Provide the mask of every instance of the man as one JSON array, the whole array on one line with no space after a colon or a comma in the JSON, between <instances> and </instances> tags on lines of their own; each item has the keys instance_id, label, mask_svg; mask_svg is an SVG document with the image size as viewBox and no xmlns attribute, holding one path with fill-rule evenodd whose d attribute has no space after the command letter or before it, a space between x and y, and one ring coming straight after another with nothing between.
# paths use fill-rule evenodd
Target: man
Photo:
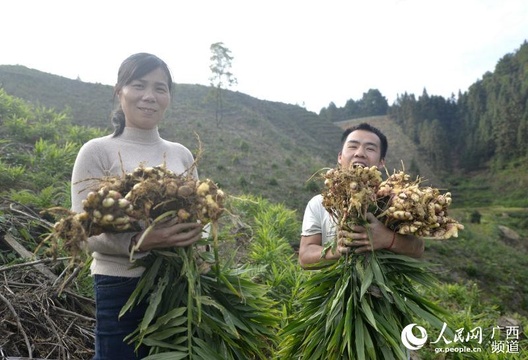
<instances>
[{"instance_id":1,"label":"man","mask_svg":"<svg viewBox=\"0 0 528 360\"><path fill-rule=\"evenodd\" d=\"M326 242L334 240L336 233L336 225L332 220L329 214L322 204L322 195L315 195L309 202L304 214L299 252L299 264L306 269L315 269L338 259L344 254L351 252L362 253L382 249L387 249L395 253L406 255L417 258L421 257L424 251L424 241L416 236L397 234L383 224L371 213L367 213L368 227L358 225L353 227L351 232L345 231L338 231L338 244L334 251L330 247L322 257L323 248ZM354 165L369 167L376 166L380 169L384 167L388 144L385 135L378 129L366 123L362 123L344 131L342 138L342 148L338 155L338 162L342 168Z\"/></svg>"}]
</instances>

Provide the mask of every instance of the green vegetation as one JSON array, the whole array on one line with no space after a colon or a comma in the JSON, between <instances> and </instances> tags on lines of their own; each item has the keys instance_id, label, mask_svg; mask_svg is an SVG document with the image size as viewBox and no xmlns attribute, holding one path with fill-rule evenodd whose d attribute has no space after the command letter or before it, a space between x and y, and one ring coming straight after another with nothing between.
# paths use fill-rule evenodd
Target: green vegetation
<instances>
[{"instance_id":1,"label":"green vegetation","mask_svg":"<svg viewBox=\"0 0 528 360\"><path fill-rule=\"evenodd\" d=\"M161 135L169 140L180 142L197 154L199 144L195 135L198 135L203 145L203 156L198 165L200 176L214 178L227 192L238 195L248 193L281 203L301 213L306 203L315 194L304 185L315 172L324 167L333 166L336 162L341 128L325 121L321 122L318 116L297 106L258 100L241 93L222 89L222 119L218 126L215 121L216 108L215 103L209 100L210 87L198 85L174 84L172 104L160 129ZM113 107L112 90L109 86L90 84L53 76L19 66L0 66L0 83L7 96L15 96L35 104L43 104L48 109L54 109L74 125L107 134L112 132L109 117ZM66 133L67 127L56 128L55 136L81 143L90 138L81 132L73 139ZM6 128L4 138L11 138ZM19 116L22 120L28 116Z\"/></svg>"},{"instance_id":2,"label":"green vegetation","mask_svg":"<svg viewBox=\"0 0 528 360\"><path fill-rule=\"evenodd\" d=\"M344 121L348 119L382 115L386 115L389 107L387 100L377 89L369 89L368 93L364 93L361 99L357 101L350 99L348 100L343 108L338 108L332 101L327 108L322 108L319 114L321 118L331 122L335 122Z\"/></svg>"},{"instance_id":3,"label":"green vegetation","mask_svg":"<svg viewBox=\"0 0 528 360\"><path fill-rule=\"evenodd\" d=\"M333 104L321 110L320 116L342 127L365 119L355 119L370 116L369 120L377 121L376 115L387 115L391 121L381 120L383 124L391 125L384 128L389 136L389 144L405 144L395 140L391 130L405 129L405 138L412 143L407 149L416 148L408 152L389 150L389 156L397 155L396 160L403 159L405 165L414 172L419 165L419 174L438 183L432 175L442 179L442 184L447 187L459 198L458 205L469 206L501 205L528 206L527 188L528 170L525 165L528 158L528 104L526 100L528 96L528 41L525 40L515 52L506 55L498 61L493 73L487 72L465 92L446 98L428 94L426 90L420 95L404 93L383 114L374 109L362 112L357 111L358 105L362 109L367 98L372 105L382 103L382 95L371 89L358 103L350 99L343 108L338 108Z\"/></svg>"},{"instance_id":4,"label":"green vegetation","mask_svg":"<svg viewBox=\"0 0 528 360\"><path fill-rule=\"evenodd\" d=\"M489 207L476 209L481 214L480 223L472 223L470 219L475 209L458 209L452 212L456 218L460 219L464 222L465 227L460 238L443 241L429 241L427 245L426 258L435 263L441 264L438 273L439 278L448 282L459 281L463 279L477 283L487 302L496 306L502 311L517 311L527 315L528 303L528 283L526 279L528 266L527 245L524 241L520 240L516 243L510 242L499 233L499 224L515 230L519 233L521 239L526 239L528 235L527 221L528 215L528 209L522 208Z\"/></svg>"},{"instance_id":5,"label":"green vegetation","mask_svg":"<svg viewBox=\"0 0 528 360\"><path fill-rule=\"evenodd\" d=\"M197 149L196 132L204 145L204 156L199 164L200 176L214 178L230 197L229 213L222 221L220 231L222 257L233 264L242 264L254 283L262 286L275 311L280 311L281 327L285 327L303 305L298 302L298 296L310 272L301 270L297 263L295 248L299 242L300 220L307 199L320 191L321 181L313 174L335 163L341 129L352 122L331 124L296 106L260 101L240 93L225 92L224 117L219 127L215 126L214 109L203 102L208 90L204 87L177 84L169 118L160 131L165 137L181 142L192 150ZM513 319L524 328L528 327L526 295L528 291L528 268L527 264L528 212L526 156L512 157L510 162L488 159L493 166L470 174L453 170L447 177L435 170L439 163L431 164L424 160L429 154L414 144L412 128L398 126L384 115L368 119L390 136L389 169L400 168L401 160L438 187L444 186L453 193L453 209L451 214L466 226L458 238L442 241L428 240L425 261L435 265L439 285L432 288L416 286L419 293L452 313L447 324L454 330L461 329L467 332L481 326L486 335L506 319ZM49 219L40 218L39 211L52 206L69 206L69 177L78 148L90 138L109 133L108 118L111 108L111 88L49 76L21 67L0 67L0 136L0 194L4 205L0 210L0 232L14 236L28 251L33 251L49 230ZM91 297L91 284L86 265L71 286L80 294ZM487 353L468 358L483 359L513 359L513 355L490 354L491 342L477 344L472 340L472 346L481 346ZM4 246L0 246L0 267L22 261ZM438 359L434 345L430 344L416 352L423 359ZM505 241L498 226L505 226L518 232L519 241ZM439 332L418 318L414 321L427 329L431 337L439 336ZM528 347L525 332L518 346L526 351ZM65 265L59 262L54 270L61 272ZM451 358L460 359L469 357L453 353ZM429 130L415 134L424 137ZM38 255L45 256L45 246ZM270 343L269 353L276 351Z\"/></svg>"}]
</instances>

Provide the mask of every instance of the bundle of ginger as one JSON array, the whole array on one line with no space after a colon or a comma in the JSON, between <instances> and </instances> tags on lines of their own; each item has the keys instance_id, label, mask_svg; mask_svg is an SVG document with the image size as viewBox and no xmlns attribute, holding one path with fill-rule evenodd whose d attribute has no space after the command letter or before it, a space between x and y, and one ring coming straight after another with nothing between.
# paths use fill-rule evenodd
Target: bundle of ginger
<instances>
[{"instance_id":1,"label":"bundle of ginger","mask_svg":"<svg viewBox=\"0 0 528 360\"><path fill-rule=\"evenodd\" d=\"M176 218L176 222L200 222L205 224L218 220L224 209L223 204L225 195L211 179L197 180L187 173L183 175L177 175L163 165L148 167L141 165L131 173L126 173L121 176L114 176L97 179L97 189L90 191L83 201L83 212L79 213L67 212L67 215L56 222L48 239L51 238L56 246L57 240L62 239L64 248L74 256L78 255L88 237L105 232L115 232L138 231L142 228L150 226L158 217ZM50 213L64 213L64 209L48 209Z\"/></svg>"},{"instance_id":2,"label":"bundle of ginger","mask_svg":"<svg viewBox=\"0 0 528 360\"><path fill-rule=\"evenodd\" d=\"M452 201L450 192L442 193L437 188L419 186L423 182L419 177L413 180L403 171L396 172L383 181L379 169L375 167L352 166L348 168L340 167L328 170L324 176L325 180L325 188L322 192L323 198L323 205L331 215L342 230L353 224L359 224L366 221L366 212L372 212L388 227L401 234L411 234L422 237L429 237L439 239L445 239L458 236L458 231L464 229L463 225L448 216L448 208Z\"/></svg>"}]
</instances>

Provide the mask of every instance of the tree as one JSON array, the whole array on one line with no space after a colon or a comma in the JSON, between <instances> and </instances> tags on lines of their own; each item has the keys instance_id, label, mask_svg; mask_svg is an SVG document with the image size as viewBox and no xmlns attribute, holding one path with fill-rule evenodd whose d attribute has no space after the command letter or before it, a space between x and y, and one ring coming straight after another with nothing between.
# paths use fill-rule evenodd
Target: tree
<instances>
[{"instance_id":1,"label":"tree","mask_svg":"<svg viewBox=\"0 0 528 360\"><path fill-rule=\"evenodd\" d=\"M334 122L342 120L339 116L339 110L333 101L328 106L327 108L324 108L320 110L319 116L324 119L330 122Z\"/></svg>"},{"instance_id":2,"label":"tree","mask_svg":"<svg viewBox=\"0 0 528 360\"><path fill-rule=\"evenodd\" d=\"M367 116L386 115L389 107L386 98L382 96L379 90L375 89L369 89L367 93L363 93L363 97L358 103L362 116Z\"/></svg>"},{"instance_id":3,"label":"tree","mask_svg":"<svg viewBox=\"0 0 528 360\"><path fill-rule=\"evenodd\" d=\"M333 122L356 118L380 115L387 115L389 108L386 98L376 89L369 89L368 93L363 93L363 98L357 101L350 99L348 100L343 108L337 108L332 101L328 107L329 108L323 108L319 115Z\"/></svg>"},{"instance_id":4,"label":"tree","mask_svg":"<svg viewBox=\"0 0 528 360\"><path fill-rule=\"evenodd\" d=\"M357 115L360 113L360 104L352 99L350 99L345 103L344 112L345 118L342 120L345 120L359 117L361 117Z\"/></svg>"},{"instance_id":5,"label":"tree","mask_svg":"<svg viewBox=\"0 0 528 360\"><path fill-rule=\"evenodd\" d=\"M209 79L213 96L215 101L215 119L218 128L223 115L223 100L222 95L223 89L237 84L237 80L231 71L233 57L231 55L231 51L221 42L211 44L210 48L212 55L210 58L211 62L210 69L212 73Z\"/></svg>"}]
</instances>

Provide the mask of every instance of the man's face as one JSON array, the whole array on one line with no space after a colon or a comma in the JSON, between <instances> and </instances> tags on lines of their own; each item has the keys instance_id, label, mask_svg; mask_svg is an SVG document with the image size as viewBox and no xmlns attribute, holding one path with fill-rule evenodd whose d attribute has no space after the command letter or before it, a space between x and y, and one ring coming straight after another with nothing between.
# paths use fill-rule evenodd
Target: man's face
<instances>
[{"instance_id":1,"label":"man's face","mask_svg":"<svg viewBox=\"0 0 528 360\"><path fill-rule=\"evenodd\" d=\"M361 165L367 167L377 166L379 168L384 167L384 160L381 159L381 143L379 137L375 134L369 131L363 130L355 130L349 134L338 157L338 163L344 168L354 165Z\"/></svg>"}]
</instances>

